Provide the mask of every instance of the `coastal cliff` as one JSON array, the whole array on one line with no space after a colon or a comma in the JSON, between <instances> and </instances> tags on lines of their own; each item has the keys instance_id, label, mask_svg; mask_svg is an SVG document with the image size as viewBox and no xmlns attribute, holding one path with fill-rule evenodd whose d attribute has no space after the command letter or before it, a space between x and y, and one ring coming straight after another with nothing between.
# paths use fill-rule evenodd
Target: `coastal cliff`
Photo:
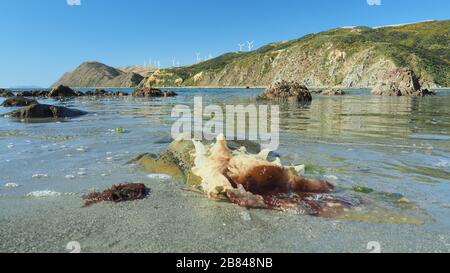
<instances>
[{"instance_id":1,"label":"coastal cliff","mask_svg":"<svg viewBox=\"0 0 450 273\"><path fill-rule=\"evenodd\" d=\"M344 87L372 87L376 85L391 71L397 68L407 67L415 72L424 87L432 88L438 86L450 86L450 50L448 46L450 42L450 20L444 21L430 21L411 24L373 28L365 27L345 27L308 35L298 39L273 43L262 47L254 51L228 53L213 59L190 66L157 70L142 81L140 87L161 86L266 86L277 80L297 81L311 87L329 86Z\"/></svg>"}]
</instances>

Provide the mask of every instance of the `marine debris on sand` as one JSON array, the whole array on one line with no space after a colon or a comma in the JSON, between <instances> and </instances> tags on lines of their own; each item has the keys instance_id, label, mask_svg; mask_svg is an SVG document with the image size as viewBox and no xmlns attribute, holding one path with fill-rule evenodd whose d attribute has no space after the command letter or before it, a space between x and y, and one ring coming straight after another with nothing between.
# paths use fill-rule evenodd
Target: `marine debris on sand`
<instances>
[{"instance_id":1,"label":"marine debris on sand","mask_svg":"<svg viewBox=\"0 0 450 273\"><path fill-rule=\"evenodd\" d=\"M412 204L405 204L397 201L403 196L395 194L381 193L361 187L347 190L343 188L334 189L334 185L324 180L304 177L305 170L304 165L294 166L282 166L280 158L274 158L274 154L260 148L257 143L246 141L226 140L221 134L214 143L207 141L200 142L191 140L188 136L181 136L173 142L160 154L143 154L128 163L135 163L149 173L158 174L164 173L175 178L181 178L192 191L203 194L213 200L221 201L225 200L245 208L254 209L267 209L293 212L299 214L371 222L421 224L429 217Z\"/></svg>"},{"instance_id":2,"label":"marine debris on sand","mask_svg":"<svg viewBox=\"0 0 450 273\"><path fill-rule=\"evenodd\" d=\"M124 184L113 185L110 189L105 190L102 192L93 192L86 195L81 198L86 201L84 207L88 207L94 204L106 201L111 202L117 203L121 202L138 200L143 199L150 193L150 189L147 188L144 184L140 183L126 183Z\"/></svg>"}]
</instances>

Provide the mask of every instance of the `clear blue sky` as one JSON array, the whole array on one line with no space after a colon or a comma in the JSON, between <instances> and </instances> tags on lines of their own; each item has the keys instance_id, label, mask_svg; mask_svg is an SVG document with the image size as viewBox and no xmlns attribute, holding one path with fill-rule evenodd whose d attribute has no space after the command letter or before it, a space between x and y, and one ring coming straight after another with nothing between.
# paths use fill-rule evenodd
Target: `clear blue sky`
<instances>
[{"instance_id":1,"label":"clear blue sky","mask_svg":"<svg viewBox=\"0 0 450 273\"><path fill-rule=\"evenodd\" d=\"M450 19L450 0L381 0L381 6L369 6L366 0L150 0L81 0L81 6L69 6L66 0L0 0L0 87L23 85L31 85L48 86L59 78L63 72L72 69L82 62L88 60L96 60L114 66L134 64L143 64L147 59L160 60L162 66L171 66L173 56L183 64L193 63L196 58L195 53L200 52L203 57L211 54L215 56L238 49L237 43L254 40L256 48L271 42L295 38L310 33L348 25L358 25L375 26L389 24L406 23L431 19Z\"/></svg>"}]
</instances>

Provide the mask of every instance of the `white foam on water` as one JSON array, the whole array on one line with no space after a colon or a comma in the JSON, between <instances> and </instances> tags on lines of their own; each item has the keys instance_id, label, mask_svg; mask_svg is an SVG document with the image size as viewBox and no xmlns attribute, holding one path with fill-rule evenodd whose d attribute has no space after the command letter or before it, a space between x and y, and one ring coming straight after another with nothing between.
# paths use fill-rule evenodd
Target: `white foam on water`
<instances>
[{"instance_id":1,"label":"white foam on water","mask_svg":"<svg viewBox=\"0 0 450 273\"><path fill-rule=\"evenodd\" d=\"M35 174L31 177L34 179L42 179L50 177L46 174Z\"/></svg>"},{"instance_id":2,"label":"white foam on water","mask_svg":"<svg viewBox=\"0 0 450 273\"><path fill-rule=\"evenodd\" d=\"M15 183L6 183L4 186L4 187L9 188L15 188L19 187L19 184Z\"/></svg>"},{"instance_id":3,"label":"white foam on water","mask_svg":"<svg viewBox=\"0 0 450 273\"><path fill-rule=\"evenodd\" d=\"M61 196L61 193L52 191L35 191L27 194L27 197L41 198L50 197L56 197Z\"/></svg>"},{"instance_id":4,"label":"white foam on water","mask_svg":"<svg viewBox=\"0 0 450 273\"><path fill-rule=\"evenodd\" d=\"M163 174L148 174L147 177L151 179L158 179L167 180L173 178L169 175Z\"/></svg>"},{"instance_id":5,"label":"white foam on water","mask_svg":"<svg viewBox=\"0 0 450 273\"><path fill-rule=\"evenodd\" d=\"M445 160L440 159L438 163L435 164L436 167L440 167L442 168L446 167L450 167L450 162Z\"/></svg>"},{"instance_id":6,"label":"white foam on water","mask_svg":"<svg viewBox=\"0 0 450 273\"><path fill-rule=\"evenodd\" d=\"M66 175L65 178L70 180L75 179L75 176L73 175Z\"/></svg>"},{"instance_id":7,"label":"white foam on water","mask_svg":"<svg viewBox=\"0 0 450 273\"><path fill-rule=\"evenodd\" d=\"M339 179L337 176L333 175L327 175L324 177L328 180L334 180L335 181Z\"/></svg>"}]
</instances>

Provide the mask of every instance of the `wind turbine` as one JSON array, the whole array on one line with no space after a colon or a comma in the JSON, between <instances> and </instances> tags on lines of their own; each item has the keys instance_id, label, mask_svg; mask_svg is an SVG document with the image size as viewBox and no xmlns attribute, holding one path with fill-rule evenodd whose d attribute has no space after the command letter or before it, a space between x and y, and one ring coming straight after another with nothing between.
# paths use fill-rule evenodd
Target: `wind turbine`
<instances>
[{"instance_id":1,"label":"wind turbine","mask_svg":"<svg viewBox=\"0 0 450 273\"><path fill-rule=\"evenodd\" d=\"M176 65L176 61L174 57L172 57L172 67L175 67Z\"/></svg>"},{"instance_id":2,"label":"wind turbine","mask_svg":"<svg viewBox=\"0 0 450 273\"><path fill-rule=\"evenodd\" d=\"M243 50L244 45L245 47L245 43L241 44L239 43L238 45L240 49L239 52L242 52Z\"/></svg>"},{"instance_id":3,"label":"wind turbine","mask_svg":"<svg viewBox=\"0 0 450 273\"><path fill-rule=\"evenodd\" d=\"M197 51L196 56L196 60L198 64L201 60L200 59L200 57L201 53L198 53Z\"/></svg>"},{"instance_id":4,"label":"wind turbine","mask_svg":"<svg viewBox=\"0 0 450 273\"><path fill-rule=\"evenodd\" d=\"M208 58L208 60L212 59L213 57L211 53L209 53Z\"/></svg>"},{"instance_id":5,"label":"wind turbine","mask_svg":"<svg viewBox=\"0 0 450 273\"><path fill-rule=\"evenodd\" d=\"M254 45L254 41L247 41L248 46L248 50L251 51L253 49Z\"/></svg>"}]
</instances>

